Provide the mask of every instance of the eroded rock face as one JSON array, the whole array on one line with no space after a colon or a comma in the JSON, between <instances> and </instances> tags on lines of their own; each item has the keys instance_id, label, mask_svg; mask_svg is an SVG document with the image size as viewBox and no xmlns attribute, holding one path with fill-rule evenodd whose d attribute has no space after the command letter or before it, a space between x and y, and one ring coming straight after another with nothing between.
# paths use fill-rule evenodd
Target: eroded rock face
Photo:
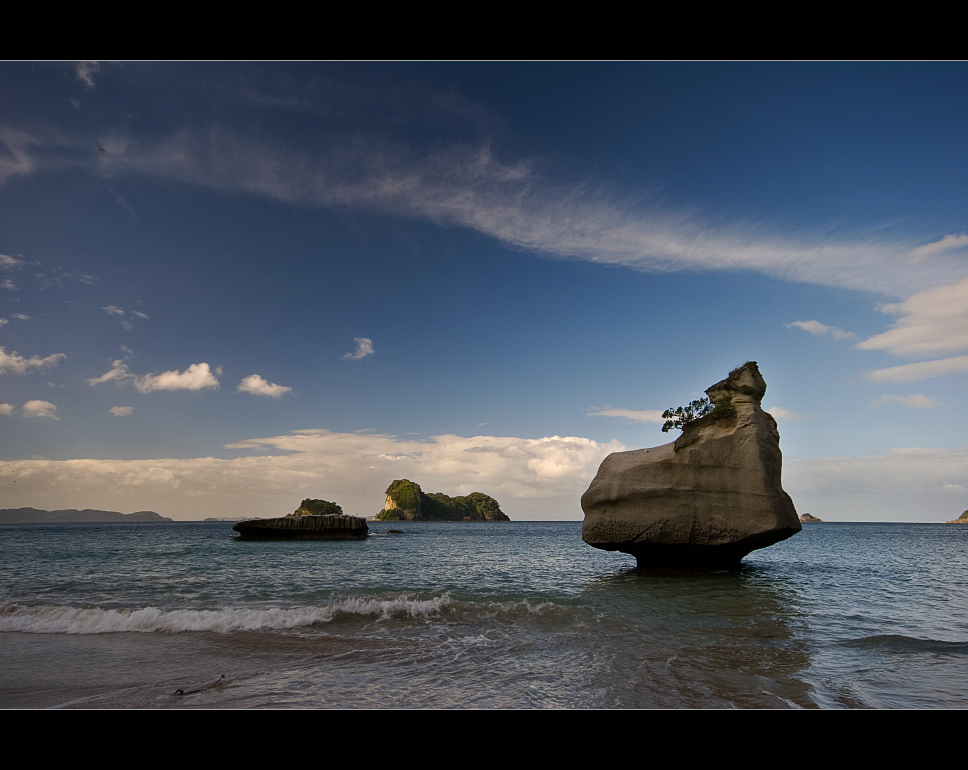
<instances>
[{"instance_id":1,"label":"eroded rock face","mask_svg":"<svg viewBox=\"0 0 968 770\"><path fill-rule=\"evenodd\" d=\"M368 538L368 528L365 518L343 514L311 515L290 515L284 517L269 519L239 521L232 528L239 533L242 540L361 540Z\"/></svg>"},{"instance_id":2,"label":"eroded rock face","mask_svg":"<svg viewBox=\"0 0 968 770\"><path fill-rule=\"evenodd\" d=\"M592 546L636 555L639 570L658 572L694 572L738 568L742 558L751 551L774 544L802 530L792 499L781 488L782 459L776 421L759 406L767 386L755 363L751 361L705 391L718 407L730 401L735 413L727 409L726 416L711 414L686 425L679 439L663 446L608 455L581 501L584 512L583 539Z\"/></svg>"}]
</instances>

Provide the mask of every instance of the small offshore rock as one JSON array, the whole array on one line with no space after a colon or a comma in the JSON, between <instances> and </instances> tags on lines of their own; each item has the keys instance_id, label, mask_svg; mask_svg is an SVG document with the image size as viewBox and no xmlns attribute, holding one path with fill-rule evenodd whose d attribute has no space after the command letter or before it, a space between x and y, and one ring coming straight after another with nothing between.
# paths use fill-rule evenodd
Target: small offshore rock
<instances>
[{"instance_id":1,"label":"small offshore rock","mask_svg":"<svg viewBox=\"0 0 968 770\"><path fill-rule=\"evenodd\" d=\"M804 513L798 518L802 522L809 522L822 523L823 520L808 513Z\"/></svg>"},{"instance_id":2,"label":"small offshore rock","mask_svg":"<svg viewBox=\"0 0 968 770\"><path fill-rule=\"evenodd\" d=\"M362 540L368 538L369 531L365 518L340 513L324 515L293 515L272 519L257 519L241 521L232 526L238 532L241 540Z\"/></svg>"}]
</instances>

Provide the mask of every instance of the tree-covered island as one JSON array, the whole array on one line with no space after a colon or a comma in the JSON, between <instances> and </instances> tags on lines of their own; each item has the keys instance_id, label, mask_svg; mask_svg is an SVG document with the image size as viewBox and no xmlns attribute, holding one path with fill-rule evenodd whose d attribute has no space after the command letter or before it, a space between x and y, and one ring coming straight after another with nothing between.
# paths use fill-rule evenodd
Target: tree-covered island
<instances>
[{"instance_id":1,"label":"tree-covered island","mask_svg":"<svg viewBox=\"0 0 968 770\"><path fill-rule=\"evenodd\" d=\"M500 506L494 498L479 492L474 492L465 496L451 497L442 493L423 493L419 485L407 479L400 479L392 482L386 491L386 507L375 517L381 521L510 521L509 517L501 511Z\"/></svg>"}]
</instances>

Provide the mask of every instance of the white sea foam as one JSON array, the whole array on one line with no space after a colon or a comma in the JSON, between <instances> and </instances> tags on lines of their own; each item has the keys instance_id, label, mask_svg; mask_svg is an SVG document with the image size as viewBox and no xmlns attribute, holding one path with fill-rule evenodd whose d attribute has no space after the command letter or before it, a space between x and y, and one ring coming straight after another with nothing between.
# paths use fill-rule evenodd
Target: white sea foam
<instances>
[{"instance_id":1,"label":"white sea foam","mask_svg":"<svg viewBox=\"0 0 968 770\"><path fill-rule=\"evenodd\" d=\"M439 614L454 603L447 592L429 599L415 599L404 596L390 599L368 598L354 598L332 599L325 605L289 608L194 610L164 610L153 607L137 609L109 609L43 605L26 607L6 602L0 603L0 632L87 634L130 632L150 633L157 632L177 633L191 631L228 632L290 629L331 622L341 615L372 617L385 620L394 617L427 617Z\"/></svg>"}]
</instances>

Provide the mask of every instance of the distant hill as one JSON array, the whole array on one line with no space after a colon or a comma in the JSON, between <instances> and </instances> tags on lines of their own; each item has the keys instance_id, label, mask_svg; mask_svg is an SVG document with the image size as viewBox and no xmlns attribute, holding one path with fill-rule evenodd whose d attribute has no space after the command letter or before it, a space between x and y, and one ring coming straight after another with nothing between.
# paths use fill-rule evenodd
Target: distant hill
<instances>
[{"instance_id":1,"label":"distant hill","mask_svg":"<svg viewBox=\"0 0 968 770\"><path fill-rule=\"evenodd\" d=\"M0 523L52 523L56 522L75 523L145 522L173 522L172 518L164 517L154 511L142 511L126 514L118 512L89 509L80 510L72 509L49 511L27 507L15 509L0 509Z\"/></svg>"}]
</instances>

